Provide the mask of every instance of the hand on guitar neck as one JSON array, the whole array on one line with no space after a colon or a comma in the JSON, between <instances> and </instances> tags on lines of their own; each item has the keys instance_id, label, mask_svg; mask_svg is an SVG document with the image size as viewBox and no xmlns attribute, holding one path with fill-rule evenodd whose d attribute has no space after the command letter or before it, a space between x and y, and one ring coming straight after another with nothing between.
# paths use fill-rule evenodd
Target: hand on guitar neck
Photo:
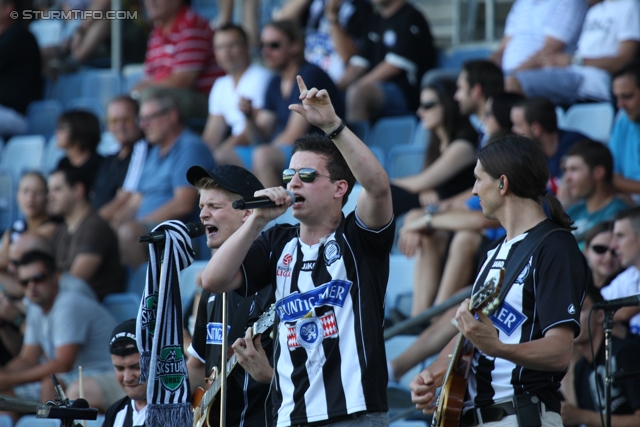
<instances>
[{"instance_id":1,"label":"hand on guitar neck","mask_svg":"<svg viewBox=\"0 0 640 427\"><path fill-rule=\"evenodd\" d=\"M239 338L233 343L232 347L236 355L238 363L248 372L255 381L266 384L271 382L273 375L273 369L270 364L267 356L261 344L261 335L257 335L252 338L252 328L248 328L244 338Z\"/></svg>"}]
</instances>

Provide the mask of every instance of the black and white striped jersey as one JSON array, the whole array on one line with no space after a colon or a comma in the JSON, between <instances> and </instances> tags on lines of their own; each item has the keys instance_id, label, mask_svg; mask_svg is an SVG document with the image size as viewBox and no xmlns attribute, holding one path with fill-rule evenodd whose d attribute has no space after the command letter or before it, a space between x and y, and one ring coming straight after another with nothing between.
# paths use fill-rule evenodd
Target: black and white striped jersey
<instances>
[{"instance_id":1,"label":"black and white striped jersey","mask_svg":"<svg viewBox=\"0 0 640 427\"><path fill-rule=\"evenodd\" d=\"M255 242L245 258L243 267L250 293L271 283L276 283L276 303L278 318L275 357L276 381L274 393L274 411L278 427L321 421L363 411L375 412L387 410L386 389L388 379L383 335L384 301L389 271L389 254L393 242L395 225L393 221L381 230L370 230L352 213L341 221L337 229L319 244L308 246L299 239L299 228L277 226L266 231Z\"/></svg>"},{"instance_id":2,"label":"black and white striped jersey","mask_svg":"<svg viewBox=\"0 0 640 427\"><path fill-rule=\"evenodd\" d=\"M529 259L511 287L504 300L490 317L498 332L500 341L510 344L524 343L542 338L549 329L562 325L570 325L577 336L580 329L580 310L590 272L573 236L569 233L553 233L545 238ZM546 372L523 368L505 359L490 357L476 349L468 389L469 398L464 406L484 406L510 399L515 395L526 393L536 394L550 410L560 412L559 386L566 372ZM486 281L498 277L500 269L508 264L514 251L528 233L524 233L490 250L474 285L474 292Z\"/></svg>"}]
</instances>

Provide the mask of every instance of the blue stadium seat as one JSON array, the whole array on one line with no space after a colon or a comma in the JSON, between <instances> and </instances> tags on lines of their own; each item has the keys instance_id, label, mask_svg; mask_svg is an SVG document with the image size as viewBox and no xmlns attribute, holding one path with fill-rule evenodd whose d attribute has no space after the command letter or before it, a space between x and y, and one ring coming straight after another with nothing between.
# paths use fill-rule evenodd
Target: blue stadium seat
<instances>
[{"instance_id":1,"label":"blue stadium seat","mask_svg":"<svg viewBox=\"0 0 640 427\"><path fill-rule=\"evenodd\" d=\"M62 104L58 101L53 99L47 100L32 101L27 108L26 116L28 125L27 132L28 134L41 135L48 139L53 135L56 129L58 119L63 110Z\"/></svg>"},{"instance_id":2,"label":"blue stadium seat","mask_svg":"<svg viewBox=\"0 0 640 427\"><path fill-rule=\"evenodd\" d=\"M349 129L364 142L367 143L367 139L371 128L370 122L362 120L364 121L358 121L348 124Z\"/></svg>"},{"instance_id":3,"label":"blue stadium seat","mask_svg":"<svg viewBox=\"0 0 640 427\"><path fill-rule=\"evenodd\" d=\"M57 166L59 162L62 158L66 156L65 151L57 146L56 136L54 136L47 142L43 157L42 164L41 168L43 172L47 174L53 171Z\"/></svg>"},{"instance_id":4,"label":"blue stadium seat","mask_svg":"<svg viewBox=\"0 0 640 427\"><path fill-rule=\"evenodd\" d=\"M120 323L131 318L137 317L141 301L141 296L134 293L130 293L121 293L109 294L103 299L102 303L114 317L118 323Z\"/></svg>"},{"instance_id":5,"label":"blue stadium seat","mask_svg":"<svg viewBox=\"0 0 640 427\"><path fill-rule=\"evenodd\" d=\"M110 99L120 94L121 92L121 79L119 73L108 69L94 69L82 72L81 95L83 97L90 97L96 99L102 107L104 109Z\"/></svg>"},{"instance_id":6,"label":"blue stadium seat","mask_svg":"<svg viewBox=\"0 0 640 427\"><path fill-rule=\"evenodd\" d=\"M139 265L135 270L129 268L128 273L128 278L126 292L135 294L141 297L143 293L146 283L147 263Z\"/></svg>"},{"instance_id":7,"label":"blue stadium seat","mask_svg":"<svg viewBox=\"0 0 640 427\"><path fill-rule=\"evenodd\" d=\"M82 81L84 72L80 72L72 74L61 75L54 81L49 81L47 94L46 99L54 99L60 102L63 106L73 99L82 96Z\"/></svg>"},{"instance_id":8,"label":"blue stadium seat","mask_svg":"<svg viewBox=\"0 0 640 427\"><path fill-rule=\"evenodd\" d=\"M401 254L390 254L390 266L389 277L385 300L385 313L388 314L391 309L395 307L399 296L406 294L411 294L413 291L413 276L414 272L415 258L408 258Z\"/></svg>"},{"instance_id":9,"label":"blue stadium seat","mask_svg":"<svg viewBox=\"0 0 640 427\"><path fill-rule=\"evenodd\" d=\"M122 72L121 93L129 93L134 86L142 79L143 75L143 64L129 64L123 67Z\"/></svg>"},{"instance_id":10,"label":"blue stadium seat","mask_svg":"<svg viewBox=\"0 0 640 427\"><path fill-rule=\"evenodd\" d=\"M385 166L390 179L400 178L411 175L415 175L421 171L423 167L426 149L426 146L412 145L399 145L392 148L388 154Z\"/></svg>"},{"instance_id":11,"label":"blue stadium seat","mask_svg":"<svg viewBox=\"0 0 640 427\"><path fill-rule=\"evenodd\" d=\"M87 111L95 115L100 121L104 127L105 108L97 98L83 96L83 97L74 98L68 102L66 106L66 110L82 110Z\"/></svg>"},{"instance_id":12,"label":"blue stadium seat","mask_svg":"<svg viewBox=\"0 0 640 427\"><path fill-rule=\"evenodd\" d=\"M410 144L415 126L416 118L414 115L407 115L396 117L386 117L379 120L374 124L369 134L367 141L368 146L374 146L382 148L385 156L390 152L391 148L397 145Z\"/></svg>"},{"instance_id":13,"label":"blue stadium seat","mask_svg":"<svg viewBox=\"0 0 640 427\"><path fill-rule=\"evenodd\" d=\"M196 276L200 270L203 270L206 266L209 260L198 260L200 261L195 261L189 266L180 272L180 288L183 313L192 299L196 291Z\"/></svg>"},{"instance_id":14,"label":"blue stadium seat","mask_svg":"<svg viewBox=\"0 0 640 427\"><path fill-rule=\"evenodd\" d=\"M2 232L8 228L12 223L15 217L17 209L15 201L16 197L14 180L10 171L0 167L0 232Z\"/></svg>"},{"instance_id":15,"label":"blue stadium seat","mask_svg":"<svg viewBox=\"0 0 640 427\"><path fill-rule=\"evenodd\" d=\"M45 145L45 138L41 135L19 135L11 138L7 143L0 158L0 166L9 169L12 173L17 186L17 181L24 172L31 170L41 170L41 166Z\"/></svg>"},{"instance_id":16,"label":"blue stadium seat","mask_svg":"<svg viewBox=\"0 0 640 427\"><path fill-rule=\"evenodd\" d=\"M362 189L362 186L358 183L356 183L353 188L348 198L347 203L343 206L342 210L345 215L346 216L356 208L358 196Z\"/></svg>"},{"instance_id":17,"label":"blue stadium seat","mask_svg":"<svg viewBox=\"0 0 640 427\"><path fill-rule=\"evenodd\" d=\"M412 144L418 146L422 146L426 147L428 144L430 136L430 132L422 126L421 120L416 123L412 137Z\"/></svg>"},{"instance_id":18,"label":"blue stadium seat","mask_svg":"<svg viewBox=\"0 0 640 427\"><path fill-rule=\"evenodd\" d=\"M608 143L614 120L615 112L612 103L596 103L574 104L564 113L563 119L562 128L566 130L570 130L579 132L592 139L604 143Z\"/></svg>"},{"instance_id":19,"label":"blue stadium seat","mask_svg":"<svg viewBox=\"0 0 640 427\"><path fill-rule=\"evenodd\" d=\"M441 68L458 70L459 71L464 63L470 60L479 59L488 59L492 52L492 49L488 47L460 47L451 49L445 56Z\"/></svg>"}]
</instances>

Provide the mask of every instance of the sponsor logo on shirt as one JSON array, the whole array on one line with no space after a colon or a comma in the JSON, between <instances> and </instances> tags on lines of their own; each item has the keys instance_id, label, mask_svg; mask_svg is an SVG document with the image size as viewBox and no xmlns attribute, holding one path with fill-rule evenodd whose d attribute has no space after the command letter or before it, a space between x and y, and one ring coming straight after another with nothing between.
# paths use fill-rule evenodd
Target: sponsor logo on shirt
<instances>
[{"instance_id":1,"label":"sponsor logo on shirt","mask_svg":"<svg viewBox=\"0 0 640 427\"><path fill-rule=\"evenodd\" d=\"M383 41L386 46L391 47L395 45L397 40L397 36L395 32L392 30L386 30L383 36Z\"/></svg>"},{"instance_id":2,"label":"sponsor logo on shirt","mask_svg":"<svg viewBox=\"0 0 640 427\"><path fill-rule=\"evenodd\" d=\"M277 312L282 321L295 321L302 318L306 315L314 308L326 305L338 307L343 307L344 303L352 285L352 282L341 280L333 280L308 292L302 294L295 292L278 301L276 304Z\"/></svg>"},{"instance_id":3,"label":"sponsor logo on shirt","mask_svg":"<svg viewBox=\"0 0 640 427\"><path fill-rule=\"evenodd\" d=\"M501 306L490 316L490 318L495 326L504 333L509 336L528 318L519 312L506 302L503 302Z\"/></svg>"},{"instance_id":4,"label":"sponsor logo on shirt","mask_svg":"<svg viewBox=\"0 0 640 427\"><path fill-rule=\"evenodd\" d=\"M492 265L491 268L494 269L500 269L504 267L504 260L495 260Z\"/></svg>"},{"instance_id":5,"label":"sponsor logo on shirt","mask_svg":"<svg viewBox=\"0 0 640 427\"><path fill-rule=\"evenodd\" d=\"M528 276L530 271L530 263L526 263L523 269L515 280L515 283L522 286L525 280Z\"/></svg>"},{"instance_id":6,"label":"sponsor logo on shirt","mask_svg":"<svg viewBox=\"0 0 640 427\"><path fill-rule=\"evenodd\" d=\"M315 261L304 261L301 269L303 271L312 271L315 265Z\"/></svg>"},{"instance_id":7,"label":"sponsor logo on shirt","mask_svg":"<svg viewBox=\"0 0 640 427\"><path fill-rule=\"evenodd\" d=\"M217 345L222 345L222 324L217 322L209 322L207 325L207 331L206 344ZM227 334L230 330L230 325L227 325Z\"/></svg>"},{"instance_id":8,"label":"sponsor logo on shirt","mask_svg":"<svg viewBox=\"0 0 640 427\"><path fill-rule=\"evenodd\" d=\"M295 325L287 326L288 333L287 338L288 349L292 351L298 348L302 347L310 350L319 347L323 340L327 338L334 338L338 336L337 324L333 310L318 318L314 317L300 319Z\"/></svg>"}]
</instances>

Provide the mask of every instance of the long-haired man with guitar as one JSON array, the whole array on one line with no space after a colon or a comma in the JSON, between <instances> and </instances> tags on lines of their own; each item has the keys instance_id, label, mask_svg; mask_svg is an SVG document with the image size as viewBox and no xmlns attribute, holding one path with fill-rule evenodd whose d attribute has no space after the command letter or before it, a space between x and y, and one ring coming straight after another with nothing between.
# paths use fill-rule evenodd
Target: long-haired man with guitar
<instances>
[{"instance_id":1,"label":"long-haired man with guitar","mask_svg":"<svg viewBox=\"0 0 640 427\"><path fill-rule=\"evenodd\" d=\"M187 363L191 385L194 390L194 427L207 426L214 427L219 426L221 378L211 372L215 366L220 374L221 360L227 360L227 350L222 348L222 296L203 289L199 303L192 343L188 350L191 355ZM216 250L251 216L252 210L235 210L231 203L237 199L250 197L264 187L253 174L245 169L234 165L221 165L209 171L199 166L192 166L187 173L187 180L197 188L200 195L200 218L206 229L207 247ZM227 368L226 426L253 427L269 426L272 419L272 411L269 384L258 383L243 367L227 363ZM229 344L234 339L245 335L245 326L252 326L263 312L267 310L273 302L273 291L270 286L260 292L245 298L234 292L227 293ZM266 332L255 342L258 349L264 347L256 363L258 371L272 372L267 355L272 352L272 340Z\"/></svg>"},{"instance_id":2,"label":"long-haired man with guitar","mask_svg":"<svg viewBox=\"0 0 640 427\"><path fill-rule=\"evenodd\" d=\"M500 222L507 232L505 239L487 253L487 258L479 272L474 285L471 300L464 300L456 314L456 320L461 336L448 344L434 363L419 374L411 383L413 402L426 413L435 411L432 426L561 426L559 387L570 361L573 339L580 331L580 309L590 272L572 234L565 231L571 228L570 220L555 197L546 191L549 174L544 155L529 138L510 136L488 145L479 152L475 173L476 180L472 193L479 196L484 215ZM544 213L543 200L548 204L551 219ZM442 389L436 405L436 388L442 385Z\"/></svg>"}]
</instances>

